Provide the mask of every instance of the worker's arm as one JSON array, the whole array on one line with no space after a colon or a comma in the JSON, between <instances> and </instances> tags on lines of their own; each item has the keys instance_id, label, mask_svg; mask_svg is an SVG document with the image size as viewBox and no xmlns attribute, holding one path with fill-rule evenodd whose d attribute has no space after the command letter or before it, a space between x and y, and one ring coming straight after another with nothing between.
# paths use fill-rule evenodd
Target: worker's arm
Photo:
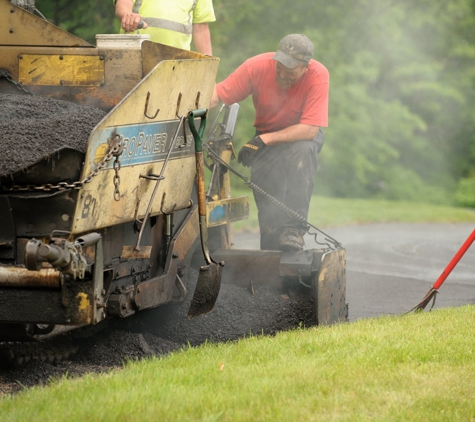
<instances>
[{"instance_id":1,"label":"worker's arm","mask_svg":"<svg viewBox=\"0 0 475 422\"><path fill-rule=\"evenodd\" d=\"M266 145L273 145L281 143L292 142L302 140L310 140L315 138L319 130L319 127L310 125L302 124L297 124L288 127L279 131L261 134L260 137Z\"/></svg>"},{"instance_id":2,"label":"worker's arm","mask_svg":"<svg viewBox=\"0 0 475 422\"><path fill-rule=\"evenodd\" d=\"M117 0L116 3L115 15L117 19L121 22L121 25L125 32L132 32L136 30L138 25L141 20L141 16L139 14L133 13L133 9L134 3L130 0ZM142 28L146 28L148 26L145 22Z\"/></svg>"},{"instance_id":3,"label":"worker's arm","mask_svg":"<svg viewBox=\"0 0 475 422\"><path fill-rule=\"evenodd\" d=\"M212 56L212 49L210 32L209 28L208 23L195 23L192 27L192 32L193 42L196 48L197 52L202 54Z\"/></svg>"},{"instance_id":4,"label":"worker's arm","mask_svg":"<svg viewBox=\"0 0 475 422\"><path fill-rule=\"evenodd\" d=\"M305 124L296 124L279 131L262 134L259 136L266 145L272 145L280 143L290 142L302 140L311 140L315 138L319 131L319 127ZM211 109L217 106L221 101L217 93L216 86L215 84L212 95L209 108Z\"/></svg>"},{"instance_id":5,"label":"worker's arm","mask_svg":"<svg viewBox=\"0 0 475 422\"><path fill-rule=\"evenodd\" d=\"M211 109L217 106L221 101L217 93L216 86L215 84L213 91L209 108Z\"/></svg>"}]
</instances>

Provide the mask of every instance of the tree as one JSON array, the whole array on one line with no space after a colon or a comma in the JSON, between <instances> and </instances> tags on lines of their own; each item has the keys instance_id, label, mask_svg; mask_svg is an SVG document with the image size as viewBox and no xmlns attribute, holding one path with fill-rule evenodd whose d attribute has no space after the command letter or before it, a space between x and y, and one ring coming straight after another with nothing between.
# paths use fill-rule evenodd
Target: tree
<instances>
[{"instance_id":1,"label":"tree","mask_svg":"<svg viewBox=\"0 0 475 422\"><path fill-rule=\"evenodd\" d=\"M112 0L101 1L81 0L36 0L36 7L50 22L75 35L95 45L95 34L118 33L119 25L115 18L115 8Z\"/></svg>"},{"instance_id":2,"label":"tree","mask_svg":"<svg viewBox=\"0 0 475 422\"><path fill-rule=\"evenodd\" d=\"M461 204L475 182L475 31L475 0L397 0L301 0L297 2L288 0L214 0L217 22L210 24L214 54L221 58L218 81L222 80L247 58L265 51L275 51L279 40L288 33L304 33L312 39L316 47L315 57L329 69L331 77L330 102L330 126L325 131L326 142L320 157L321 164L316 178L319 193L340 196L377 197L392 199L421 200L442 203L452 203L459 179L461 186L456 199ZM89 0L37 0L37 7L55 24L92 43L96 33L117 33L120 24L115 20L112 0L97 2ZM253 108L250 100L242 103L236 131L236 150L253 135Z\"/></svg>"}]
</instances>

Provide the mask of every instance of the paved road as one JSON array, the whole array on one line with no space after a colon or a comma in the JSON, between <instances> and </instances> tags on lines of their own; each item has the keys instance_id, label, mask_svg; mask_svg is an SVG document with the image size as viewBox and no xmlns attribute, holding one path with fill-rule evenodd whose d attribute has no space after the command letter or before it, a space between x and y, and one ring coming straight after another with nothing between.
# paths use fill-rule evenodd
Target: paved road
<instances>
[{"instance_id":1,"label":"paved road","mask_svg":"<svg viewBox=\"0 0 475 422\"><path fill-rule=\"evenodd\" d=\"M351 226L325 229L325 232L342 243L347 250L347 298L350 320L372 317L389 314L402 314L420 302L473 230L475 224L380 224ZM443 284L437 297L435 308L475 304L475 242ZM236 248L251 249L259 247L258 235L241 234L235 236ZM312 248L313 240L307 239L307 247Z\"/></svg>"}]
</instances>

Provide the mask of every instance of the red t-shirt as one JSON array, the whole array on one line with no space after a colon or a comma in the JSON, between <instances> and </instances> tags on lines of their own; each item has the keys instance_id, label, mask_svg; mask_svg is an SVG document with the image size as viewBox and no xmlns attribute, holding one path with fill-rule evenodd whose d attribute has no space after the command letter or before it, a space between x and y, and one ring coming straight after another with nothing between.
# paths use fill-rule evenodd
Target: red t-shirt
<instances>
[{"instance_id":1,"label":"red t-shirt","mask_svg":"<svg viewBox=\"0 0 475 422\"><path fill-rule=\"evenodd\" d=\"M254 124L258 132L265 133L274 132L298 123L321 127L328 127L328 108L329 72L322 64L314 60L310 61L308 69L298 81L288 89L284 90L277 87L276 80L275 60L271 60L275 53L265 53L248 59L227 78L216 86L218 96L225 104L229 105L243 100L252 94L253 101L256 112Z\"/></svg>"}]
</instances>

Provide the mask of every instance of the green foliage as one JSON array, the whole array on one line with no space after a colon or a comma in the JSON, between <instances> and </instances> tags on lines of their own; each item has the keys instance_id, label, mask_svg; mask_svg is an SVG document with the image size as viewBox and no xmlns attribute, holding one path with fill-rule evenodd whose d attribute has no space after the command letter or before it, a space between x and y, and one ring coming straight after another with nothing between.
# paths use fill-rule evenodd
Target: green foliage
<instances>
[{"instance_id":1,"label":"green foliage","mask_svg":"<svg viewBox=\"0 0 475 422\"><path fill-rule=\"evenodd\" d=\"M472 4L469 0L412 2L408 0L400 2L369 0L326 2L322 0L292 3L282 0L275 2L263 0L257 5L253 2L218 2L218 21L227 23L217 27L218 43L216 48L222 58L220 73L221 80L249 56L265 51L274 51L281 36L293 32L305 32L316 44L316 58L328 67L331 77L330 104L330 127L325 131L326 144L321 155L321 166L317 178L317 192L328 195L428 201L438 203L453 203L452 192L461 174L460 163L468 171L475 163L475 155L466 156L469 140L460 128L474 125L474 115L467 112L474 104L473 94L475 43L472 29L475 22ZM244 116L247 123L252 125L252 112ZM238 146L244 141L237 131Z\"/></svg>"},{"instance_id":2,"label":"green foliage","mask_svg":"<svg viewBox=\"0 0 475 422\"><path fill-rule=\"evenodd\" d=\"M320 158L320 168L317 174L317 193L341 197L378 198L426 201L439 204L466 203L454 195L459 179L468 178L475 170L475 4L472 0L401 0L397 2L390 0L301 0L297 2L288 0L214 0L217 22L210 24L214 54L222 59L217 80L222 80L247 58L266 51L275 51L280 38L289 33L304 33L312 39L316 47L315 57L329 69L331 78L329 128L325 130L326 142ZM93 43L96 33L116 32L118 27L111 0L96 2L89 0L37 0L37 7L57 25ZM252 102L242 103L235 136L236 150L240 148L253 134L253 113Z\"/></svg>"},{"instance_id":3,"label":"green foliage","mask_svg":"<svg viewBox=\"0 0 475 422\"><path fill-rule=\"evenodd\" d=\"M75 0L36 0L36 7L50 22L75 35L95 45L95 34L118 33L119 25L115 18L115 8L112 0L95 1Z\"/></svg>"},{"instance_id":4,"label":"green foliage","mask_svg":"<svg viewBox=\"0 0 475 422\"><path fill-rule=\"evenodd\" d=\"M455 193L455 200L459 206L466 207L475 208L475 175L471 175L471 177L461 178L458 183L457 189Z\"/></svg>"}]
</instances>

